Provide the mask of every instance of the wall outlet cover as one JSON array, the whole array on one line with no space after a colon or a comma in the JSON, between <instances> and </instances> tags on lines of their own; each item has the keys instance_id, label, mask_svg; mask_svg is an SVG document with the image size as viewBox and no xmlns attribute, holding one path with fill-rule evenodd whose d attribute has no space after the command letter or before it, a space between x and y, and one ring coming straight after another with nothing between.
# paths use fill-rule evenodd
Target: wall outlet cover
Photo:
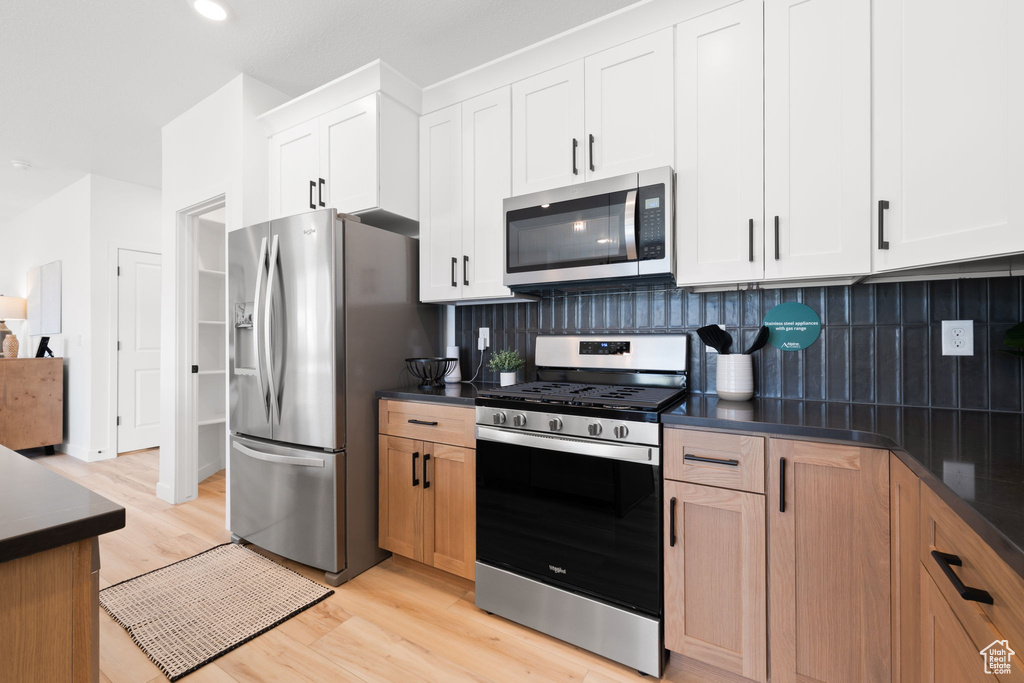
<instances>
[{"instance_id":1,"label":"wall outlet cover","mask_svg":"<svg viewBox=\"0 0 1024 683\"><path fill-rule=\"evenodd\" d=\"M490 328L486 327L480 327L478 335L478 349L483 350L490 347Z\"/></svg>"},{"instance_id":2,"label":"wall outlet cover","mask_svg":"<svg viewBox=\"0 0 1024 683\"><path fill-rule=\"evenodd\" d=\"M941 322L942 344L942 356L974 356L974 333L972 320L945 320Z\"/></svg>"}]
</instances>

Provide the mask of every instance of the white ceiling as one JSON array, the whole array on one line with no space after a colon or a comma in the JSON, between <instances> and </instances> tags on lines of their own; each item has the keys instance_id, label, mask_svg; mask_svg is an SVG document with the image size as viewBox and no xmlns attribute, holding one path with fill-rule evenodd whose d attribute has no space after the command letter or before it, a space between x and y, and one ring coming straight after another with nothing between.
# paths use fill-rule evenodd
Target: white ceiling
<instances>
[{"instance_id":1,"label":"white ceiling","mask_svg":"<svg viewBox=\"0 0 1024 683\"><path fill-rule=\"evenodd\" d=\"M182 0L0 0L0 222L12 217L90 172L159 188L160 182L160 128L242 71L292 96L304 93L379 57L424 87L637 1L621 0L228 0L235 18L221 25L201 18ZM29 160L34 169L25 173L11 168L10 159Z\"/></svg>"}]
</instances>

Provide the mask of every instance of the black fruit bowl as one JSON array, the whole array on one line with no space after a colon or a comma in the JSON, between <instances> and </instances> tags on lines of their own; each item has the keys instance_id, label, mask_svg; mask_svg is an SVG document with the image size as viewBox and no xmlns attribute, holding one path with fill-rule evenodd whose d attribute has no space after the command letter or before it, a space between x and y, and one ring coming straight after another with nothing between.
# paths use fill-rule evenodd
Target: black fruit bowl
<instances>
[{"instance_id":1,"label":"black fruit bowl","mask_svg":"<svg viewBox=\"0 0 1024 683\"><path fill-rule=\"evenodd\" d=\"M419 388L430 388L444 386L443 378L453 370L459 360L455 358L432 357L434 358L405 358L407 368L412 375L420 380Z\"/></svg>"}]
</instances>

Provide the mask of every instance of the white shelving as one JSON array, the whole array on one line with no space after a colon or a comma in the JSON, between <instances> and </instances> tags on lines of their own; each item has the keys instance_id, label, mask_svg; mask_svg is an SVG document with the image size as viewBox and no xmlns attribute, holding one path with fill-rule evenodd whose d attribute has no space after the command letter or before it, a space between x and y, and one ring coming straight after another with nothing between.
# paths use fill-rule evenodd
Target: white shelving
<instances>
[{"instance_id":1,"label":"white shelving","mask_svg":"<svg viewBox=\"0 0 1024 683\"><path fill-rule=\"evenodd\" d=\"M195 266L195 297L194 308L197 318L195 328L195 362L199 367L196 379L196 407L197 443L200 481L225 466L226 446L227 379L226 374L227 334L226 273L226 233L224 224L215 220L199 219L194 226Z\"/></svg>"}]
</instances>

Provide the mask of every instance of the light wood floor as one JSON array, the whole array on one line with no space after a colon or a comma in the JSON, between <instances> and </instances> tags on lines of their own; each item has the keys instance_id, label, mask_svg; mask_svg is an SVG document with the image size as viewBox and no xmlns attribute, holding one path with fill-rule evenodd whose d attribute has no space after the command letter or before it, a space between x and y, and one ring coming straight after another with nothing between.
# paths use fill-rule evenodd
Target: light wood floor
<instances>
[{"instance_id":1,"label":"light wood floor","mask_svg":"<svg viewBox=\"0 0 1024 683\"><path fill-rule=\"evenodd\" d=\"M615 663L475 608L472 583L396 556L338 588L333 596L183 679L192 683L244 681L460 681L464 680L519 681L525 680L641 683L651 680ZM200 484L198 499L175 507L160 500L154 494L158 473L158 451L147 451L89 464L65 455L34 457L35 461L123 505L127 511L127 528L101 537L101 588L195 554L230 539L224 527L224 476L222 471ZM115 622L101 610L100 623L101 681L135 683L167 680ZM692 662L674 657L664 680L679 682L727 680L696 671ZM272 555L283 564L321 583L322 573Z\"/></svg>"}]
</instances>

